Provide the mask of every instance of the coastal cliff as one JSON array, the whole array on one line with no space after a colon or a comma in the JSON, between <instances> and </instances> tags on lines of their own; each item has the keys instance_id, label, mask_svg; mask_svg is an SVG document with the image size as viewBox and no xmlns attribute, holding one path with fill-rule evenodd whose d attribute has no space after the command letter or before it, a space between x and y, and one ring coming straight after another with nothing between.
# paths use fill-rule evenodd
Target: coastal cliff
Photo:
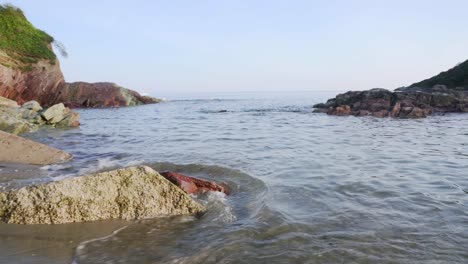
<instances>
[{"instance_id":1,"label":"coastal cliff","mask_svg":"<svg viewBox=\"0 0 468 264\"><path fill-rule=\"evenodd\" d=\"M442 113L455 112L464 113L468 112L468 60L451 69L441 73L433 77L411 85L408 87L397 88L394 92L384 89L377 88L364 91L351 91L338 95L324 103L313 105L317 112L323 112L331 115L348 116L346 115L363 116L407 118L423 118L436 113Z\"/></svg>"},{"instance_id":2,"label":"coastal cliff","mask_svg":"<svg viewBox=\"0 0 468 264\"><path fill-rule=\"evenodd\" d=\"M33 26L27 19L22 11L15 7L7 5L0 5L0 96L14 100L20 104L34 100L45 106L49 106L64 102L67 106L76 107L110 107L129 106L161 102L158 99L142 96L137 92L123 88L111 83L66 83L56 55L53 51L52 46L63 47L53 37Z\"/></svg>"}]
</instances>

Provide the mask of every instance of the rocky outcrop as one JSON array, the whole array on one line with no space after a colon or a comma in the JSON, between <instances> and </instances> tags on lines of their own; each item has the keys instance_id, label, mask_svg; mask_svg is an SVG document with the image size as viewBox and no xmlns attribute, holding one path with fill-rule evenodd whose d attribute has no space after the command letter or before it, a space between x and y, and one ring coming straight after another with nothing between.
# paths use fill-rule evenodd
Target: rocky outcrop
<instances>
[{"instance_id":1,"label":"rocky outcrop","mask_svg":"<svg viewBox=\"0 0 468 264\"><path fill-rule=\"evenodd\" d=\"M66 83L60 91L56 100L58 102L64 102L69 107L75 108L78 107L110 107L133 106L160 102L161 100L147 96L143 96L136 92L119 86L113 83L104 82L96 83L77 82L73 83Z\"/></svg>"},{"instance_id":2,"label":"rocky outcrop","mask_svg":"<svg viewBox=\"0 0 468 264\"><path fill-rule=\"evenodd\" d=\"M37 101L28 101L20 107L16 106L10 106L0 105L0 130L15 134L26 132L32 132L43 126L59 127L63 128L70 127L76 127L80 125L79 120L79 114L66 107L62 104L58 104L44 110ZM0 96L0 101L4 100Z\"/></svg>"},{"instance_id":3,"label":"rocky outcrop","mask_svg":"<svg viewBox=\"0 0 468 264\"><path fill-rule=\"evenodd\" d=\"M345 115L366 116L385 117L408 118L422 118L438 112L468 112L468 91L455 90L446 88L443 90L436 88L424 91L418 90L400 90L393 92L383 89L378 88L365 91L352 91L338 95L334 98L330 99L324 104L318 104L314 106L317 112L325 112L331 115Z\"/></svg>"},{"instance_id":4,"label":"rocky outcrop","mask_svg":"<svg viewBox=\"0 0 468 264\"><path fill-rule=\"evenodd\" d=\"M10 58L3 56L0 50L0 62L9 60L10 66L7 67L0 63L0 96L14 100L20 104L33 100L38 101L41 105L48 106L57 102L56 98L64 84L64 78L57 60L53 65L47 60L43 60L28 65L28 70L26 71L18 65L23 65Z\"/></svg>"},{"instance_id":5,"label":"rocky outcrop","mask_svg":"<svg viewBox=\"0 0 468 264\"><path fill-rule=\"evenodd\" d=\"M222 192L226 194L230 194L227 186L223 186L219 184L209 181L198 179L174 172L161 172L161 175L180 188L184 191L189 194L193 194L202 193L210 191Z\"/></svg>"},{"instance_id":6,"label":"rocky outcrop","mask_svg":"<svg viewBox=\"0 0 468 264\"><path fill-rule=\"evenodd\" d=\"M59 163L66 161L72 158L70 154L42 144L29 140L1 131L0 132L0 162L10 162L27 164L44 165Z\"/></svg>"},{"instance_id":7,"label":"rocky outcrop","mask_svg":"<svg viewBox=\"0 0 468 264\"><path fill-rule=\"evenodd\" d=\"M66 83L57 58L52 49L52 44L61 48L53 38L43 31L36 29L26 18L20 9L10 6L0 4L0 96L14 100L20 104L33 100L37 101L44 106L49 106L63 102L69 107L113 107L139 105L160 102L154 98L143 96L134 91L120 87L111 83Z\"/></svg>"},{"instance_id":8,"label":"rocky outcrop","mask_svg":"<svg viewBox=\"0 0 468 264\"><path fill-rule=\"evenodd\" d=\"M204 207L192 199L180 189L151 168L143 166L122 169L85 176L67 179L42 185L21 188L21 189L0 194L0 219L7 223L22 224L57 224L75 222L92 221L108 219L122 219L129 220L189 214L197 214L205 211Z\"/></svg>"}]
</instances>

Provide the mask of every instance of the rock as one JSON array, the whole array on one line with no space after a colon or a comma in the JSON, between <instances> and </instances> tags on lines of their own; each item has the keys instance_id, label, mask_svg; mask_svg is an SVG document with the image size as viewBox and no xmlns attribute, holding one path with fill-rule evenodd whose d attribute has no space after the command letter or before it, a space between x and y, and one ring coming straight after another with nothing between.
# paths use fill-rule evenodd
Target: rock
<instances>
[{"instance_id":1,"label":"rock","mask_svg":"<svg viewBox=\"0 0 468 264\"><path fill-rule=\"evenodd\" d=\"M216 183L209 181L198 179L174 172L161 172L161 175L167 179L171 182L176 185L189 194L193 194L202 192L213 191L222 192L226 194L230 194L227 188Z\"/></svg>"},{"instance_id":2,"label":"rock","mask_svg":"<svg viewBox=\"0 0 468 264\"><path fill-rule=\"evenodd\" d=\"M398 117L400 113L401 109L401 102L396 102L391 111L390 116L393 117Z\"/></svg>"},{"instance_id":3,"label":"rock","mask_svg":"<svg viewBox=\"0 0 468 264\"><path fill-rule=\"evenodd\" d=\"M31 69L27 72L15 67L6 67L0 64L0 95L16 101L20 104L22 104L31 100L37 100L42 105L49 105L54 102L56 97L64 83L64 79L57 59L53 65L49 60L42 60L27 66ZM10 61L13 59L9 58L4 59ZM19 61L15 64L21 65ZM0 55L0 62L2 59Z\"/></svg>"},{"instance_id":4,"label":"rock","mask_svg":"<svg viewBox=\"0 0 468 264\"><path fill-rule=\"evenodd\" d=\"M136 92L119 86L113 83L102 82L98 83L74 82L76 83L66 83L63 87L57 99L58 101L63 102L69 107L75 108L84 107L88 108L89 107L95 108L96 107L112 107L133 106L160 102L162 100L146 96L142 96Z\"/></svg>"},{"instance_id":5,"label":"rock","mask_svg":"<svg viewBox=\"0 0 468 264\"><path fill-rule=\"evenodd\" d=\"M28 109L34 112L38 112L42 110L44 110L43 109L40 104L36 101L32 100L33 101L29 101L23 104L21 107L25 109Z\"/></svg>"},{"instance_id":6,"label":"rock","mask_svg":"<svg viewBox=\"0 0 468 264\"><path fill-rule=\"evenodd\" d=\"M0 132L0 162L11 162L29 164L45 165L63 162L73 158L70 154L42 144L29 140L1 131Z\"/></svg>"},{"instance_id":7,"label":"rock","mask_svg":"<svg viewBox=\"0 0 468 264\"><path fill-rule=\"evenodd\" d=\"M57 127L63 127L61 128L68 127L77 127L80 125L79 118L80 117L78 113L69 111L70 112L65 115L64 119L57 123L56 126Z\"/></svg>"},{"instance_id":8,"label":"rock","mask_svg":"<svg viewBox=\"0 0 468 264\"><path fill-rule=\"evenodd\" d=\"M18 103L17 102L4 97L1 97L0 95L0 106L13 107L18 107Z\"/></svg>"},{"instance_id":9,"label":"rock","mask_svg":"<svg viewBox=\"0 0 468 264\"><path fill-rule=\"evenodd\" d=\"M355 115L358 116L367 116L371 114L369 111L365 110L360 110L356 112Z\"/></svg>"},{"instance_id":10,"label":"rock","mask_svg":"<svg viewBox=\"0 0 468 264\"><path fill-rule=\"evenodd\" d=\"M47 109L41 114L44 119L50 124L54 124L59 122L63 120L65 117L70 111L69 109L65 107L63 103L58 104L54 105L53 106Z\"/></svg>"},{"instance_id":11,"label":"rock","mask_svg":"<svg viewBox=\"0 0 468 264\"><path fill-rule=\"evenodd\" d=\"M61 104L57 105L42 112L35 112L38 108L36 102L20 107L10 107L0 106L0 130L10 133L15 134L26 132L32 132L37 130L40 126L47 125L58 127L74 127L79 126L79 114L70 110L71 109L66 108ZM50 119L46 122L45 117Z\"/></svg>"},{"instance_id":12,"label":"rock","mask_svg":"<svg viewBox=\"0 0 468 264\"><path fill-rule=\"evenodd\" d=\"M388 111L384 109L383 110L372 112L372 115L376 117L381 117L379 118L387 117L389 115L389 111Z\"/></svg>"},{"instance_id":13,"label":"rock","mask_svg":"<svg viewBox=\"0 0 468 264\"><path fill-rule=\"evenodd\" d=\"M392 92L382 89L373 89L365 91L352 91L338 95L334 98L330 99L324 104L318 104L313 107L319 108L315 112L326 112L331 115L346 115L351 114L358 116L372 115L376 117L416 118L424 118L436 112L466 112L466 105L468 105L468 91L457 91L443 87L439 87L437 92L432 91L430 92L412 89L408 90L404 89L400 89L396 92ZM442 89L445 93L441 93Z\"/></svg>"},{"instance_id":14,"label":"rock","mask_svg":"<svg viewBox=\"0 0 468 264\"><path fill-rule=\"evenodd\" d=\"M38 128L33 125L34 124L30 124L22 120L6 115L0 115L0 131L3 131L14 134L19 134L25 132L32 131Z\"/></svg>"},{"instance_id":15,"label":"rock","mask_svg":"<svg viewBox=\"0 0 468 264\"><path fill-rule=\"evenodd\" d=\"M179 188L167 180L151 168L144 166L138 166L69 179L36 186L24 187L18 190L0 194L0 219L7 223L16 224L58 224L74 222L94 221L108 219L122 219L129 220L189 214L197 214L206 211L203 206L193 200Z\"/></svg>"},{"instance_id":16,"label":"rock","mask_svg":"<svg viewBox=\"0 0 468 264\"><path fill-rule=\"evenodd\" d=\"M347 105L342 105L335 108L330 109L330 111L326 113L333 115L342 116L346 116L351 114L351 107Z\"/></svg>"}]
</instances>

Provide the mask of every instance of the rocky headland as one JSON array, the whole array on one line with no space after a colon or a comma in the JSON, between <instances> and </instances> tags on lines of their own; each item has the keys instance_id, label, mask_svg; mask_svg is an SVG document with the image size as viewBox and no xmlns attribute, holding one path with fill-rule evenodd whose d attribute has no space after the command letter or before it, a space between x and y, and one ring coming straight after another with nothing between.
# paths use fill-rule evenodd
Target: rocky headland
<instances>
[{"instance_id":1,"label":"rocky headland","mask_svg":"<svg viewBox=\"0 0 468 264\"><path fill-rule=\"evenodd\" d=\"M124 88L112 83L66 83L57 57L52 48L54 44L62 53L66 53L62 45L51 36L35 27L29 22L20 9L7 5L0 5L0 96L13 100L21 104L33 100L44 106L51 106L55 104L62 103L70 107L115 107L141 105L161 102L153 97L141 96L138 92Z\"/></svg>"},{"instance_id":2,"label":"rocky headland","mask_svg":"<svg viewBox=\"0 0 468 264\"><path fill-rule=\"evenodd\" d=\"M317 112L322 112L332 115L345 116L349 115L360 116L390 117L401 118L423 118L436 113L464 113L468 112L468 60L453 68L429 79L413 84L408 87L399 88L394 91L379 88L363 91L351 91L338 95L324 103L313 105Z\"/></svg>"}]
</instances>

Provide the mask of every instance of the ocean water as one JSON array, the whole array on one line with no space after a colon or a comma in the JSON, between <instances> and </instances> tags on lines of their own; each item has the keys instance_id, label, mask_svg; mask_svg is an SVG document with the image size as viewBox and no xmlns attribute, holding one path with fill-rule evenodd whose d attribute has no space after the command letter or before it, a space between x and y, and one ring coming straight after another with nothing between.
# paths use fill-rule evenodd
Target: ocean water
<instances>
[{"instance_id":1,"label":"ocean water","mask_svg":"<svg viewBox=\"0 0 468 264\"><path fill-rule=\"evenodd\" d=\"M80 110L82 125L79 129L61 130L44 130L24 136L73 153L75 160L64 164L38 167L3 164L0 171L0 189L6 190L124 166L146 164L158 170L174 170L193 176L228 183L233 194L210 193L196 197L210 209L201 217L186 216L135 221L108 221L50 226L24 226L0 224L0 263L310 263L468 263L468 115L458 114L440 115L418 120L383 119L368 117L339 117L313 113L312 105L333 96L336 92L290 92L261 94L256 93L184 95L161 104L115 109L94 109Z\"/></svg>"}]
</instances>

